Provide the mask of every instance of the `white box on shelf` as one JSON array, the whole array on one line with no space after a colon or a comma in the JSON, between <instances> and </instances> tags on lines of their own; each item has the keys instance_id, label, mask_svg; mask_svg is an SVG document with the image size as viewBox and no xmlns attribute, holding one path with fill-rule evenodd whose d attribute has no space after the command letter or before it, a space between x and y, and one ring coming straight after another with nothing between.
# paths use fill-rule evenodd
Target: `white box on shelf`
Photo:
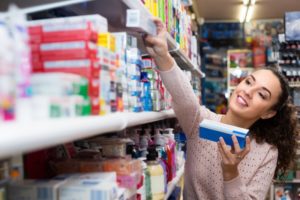
<instances>
[{"instance_id":1,"label":"white box on shelf","mask_svg":"<svg viewBox=\"0 0 300 200\"><path fill-rule=\"evenodd\" d=\"M140 32L142 32L153 35L156 35L156 27L154 23L151 18L144 16L144 15L140 10L134 9L129 9L127 10L126 23L126 27L133 28L137 31Z\"/></svg>"}]
</instances>

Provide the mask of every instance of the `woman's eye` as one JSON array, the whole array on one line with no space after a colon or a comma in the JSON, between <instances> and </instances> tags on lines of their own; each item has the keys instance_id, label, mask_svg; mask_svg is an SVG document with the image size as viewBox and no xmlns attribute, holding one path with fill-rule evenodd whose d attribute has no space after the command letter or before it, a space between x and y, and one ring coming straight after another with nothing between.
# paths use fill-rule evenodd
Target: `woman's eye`
<instances>
[{"instance_id":1,"label":"woman's eye","mask_svg":"<svg viewBox=\"0 0 300 200\"><path fill-rule=\"evenodd\" d=\"M249 79L246 79L245 82L247 85L250 85L251 83Z\"/></svg>"},{"instance_id":2,"label":"woman's eye","mask_svg":"<svg viewBox=\"0 0 300 200\"><path fill-rule=\"evenodd\" d=\"M264 100L266 99L266 97L263 93L259 92L259 96Z\"/></svg>"}]
</instances>

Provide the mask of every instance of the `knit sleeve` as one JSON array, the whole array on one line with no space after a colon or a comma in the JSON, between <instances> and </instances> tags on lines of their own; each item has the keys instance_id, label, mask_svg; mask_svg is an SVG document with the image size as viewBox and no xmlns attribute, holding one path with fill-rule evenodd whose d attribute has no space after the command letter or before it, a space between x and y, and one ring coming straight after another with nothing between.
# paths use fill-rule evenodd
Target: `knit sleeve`
<instances>
[{"instance_id":1,"label":"knit sleeve","mask_svg":"<svg viewBox=\"0 0 300 200\"><path fill-rule=\"evenodd\" d=\"M200 107L199 101L194 93L191 85L187 77L178 66L175 64L170 70L166 71L160 71L161 77L166 88L172 96L172 106L177 118L187 137L189 138L197 133L198 127L203 118L207 118L212 116L217 117L217 114L210 111L203 106Z\"/></svg>"},{"instance_id":2,"label":"knit sleeve","mask_svg":"<svg viewBox=\"0 0 300 200\"><path fill-rule=\"evenodd\" d=\"M277 149L272 148L269 152L265 159L263 163L252 178L249 183L245 184L239 175L234 180L224 182L224 195L226 200L260 200L265 199L267 193L273 178L277 162L278 152L277 154Z\"/></svg>"}]
</instances>

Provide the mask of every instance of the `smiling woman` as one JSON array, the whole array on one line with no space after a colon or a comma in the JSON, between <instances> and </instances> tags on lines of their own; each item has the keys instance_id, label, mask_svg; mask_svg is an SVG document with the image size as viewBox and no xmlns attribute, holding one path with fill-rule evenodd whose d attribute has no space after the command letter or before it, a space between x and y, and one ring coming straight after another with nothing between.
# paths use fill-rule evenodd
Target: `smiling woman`
<instances>
[{"instance_id":1,"label":"smiling woman","mask_svg":"<svg viewBox=\"0 0 300 200\"><path fill-rule=\"evenodd\" d=\"M185 167L185 178L184 199L226 200L247 200L251 199L260 200L264 199L274 176L283 174L295 156L297 128L296 111L290 101L288 84L282 75L274 69L264 69L256 71L249 76L238 85L230 98L228 112L224 115L218 115L199 105L188 80L179 68L168 52L165 27L161 21L155 20L158 32L157 36L147 36L145 40L149 54L153 57L159 69L163 82L172 97L174 111L187 137L187 159ZM227 146L221 137L218 143L200 139L198 130L199 124L203 119L209 119L244 128L250 129L250 135L247 139L245 148L241 149L236 138L232 136L233 144L232 148Z\"/></svg>"}]
</instances>

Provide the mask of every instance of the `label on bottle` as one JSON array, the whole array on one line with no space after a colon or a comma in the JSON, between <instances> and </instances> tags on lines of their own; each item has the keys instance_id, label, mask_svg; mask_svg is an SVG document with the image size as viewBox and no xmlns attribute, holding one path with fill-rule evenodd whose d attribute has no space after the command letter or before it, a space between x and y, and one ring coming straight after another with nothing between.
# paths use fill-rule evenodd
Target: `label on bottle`
<instances>
[{"instance_id":1,"label":"label on bottle","mask_svg":"<svg viewBox=\"0 0 300 200\"><path fill-rule=\"evenodd\" d=\"M151 187L152 195L156 195L163 194L164 192L164 175L163 174L156 176L152 176L150 177L151 181Z\"/></svg>"}]
</instances>

